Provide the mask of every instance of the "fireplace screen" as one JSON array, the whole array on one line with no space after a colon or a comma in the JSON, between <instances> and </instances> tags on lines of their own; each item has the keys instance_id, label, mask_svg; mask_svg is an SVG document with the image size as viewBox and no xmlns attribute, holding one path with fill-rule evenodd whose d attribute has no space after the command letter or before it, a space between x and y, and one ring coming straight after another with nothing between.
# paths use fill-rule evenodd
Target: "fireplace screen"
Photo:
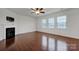
<instances>
[{"instance_id":1,"label":"fireplace screen","mask_svg":"<svg viewBox=\"0 0 79 59\"><path fill-rule=\"evenodd\" d=\"M15 37L15 28L14 27L12 28L6 28L6 39L9 39Z\"/></svg>"}]
</instances>

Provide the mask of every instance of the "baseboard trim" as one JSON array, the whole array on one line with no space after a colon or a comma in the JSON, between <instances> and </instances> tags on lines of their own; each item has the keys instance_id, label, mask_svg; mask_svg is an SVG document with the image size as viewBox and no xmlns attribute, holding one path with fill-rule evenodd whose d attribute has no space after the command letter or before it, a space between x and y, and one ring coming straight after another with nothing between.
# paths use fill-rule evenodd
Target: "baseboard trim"
<instances>
[{"instance_id":1,"label":"baseboard trim","mask_svg":"<svg viewBox=\"0 0 79 59\"><path fill-rule=\"evenodd\" d=\"M55 35L64 37L74 39L78 39L79 41L79 38L72 37L64 35L59 34L61 35L57 34L55 34L44 32L40 31L36 31L36 32L47 33L45 34Z\"/></svg>"},{"instance_id":2,"label":"baseboard trim","mask_svg":"<svg viewBox=\"0 0 79 59\"><path fill-rule=\"evenodd\" d=\"M28 33L32 33L37 31L32 31L30 32L22 33L16 34L16 36Z\"/></svg>"},{"instance_id":3,"label":"baseboard trim","mask_svg":"<svg viewBox=\"0 0 79 59\"><path fill-rule=\"evenodd\" d=\"M24 33L16 34L16 36L28 33L37 32L44 33L52 35L61 36L62 37L74 39L78 39L79 41L79 38L67 36L65 35L60 35L62 34L58 35L60 34L54 34L45 32L39 31L31 31L33 32L28 32Z\"/></svg>"}]
</instances>

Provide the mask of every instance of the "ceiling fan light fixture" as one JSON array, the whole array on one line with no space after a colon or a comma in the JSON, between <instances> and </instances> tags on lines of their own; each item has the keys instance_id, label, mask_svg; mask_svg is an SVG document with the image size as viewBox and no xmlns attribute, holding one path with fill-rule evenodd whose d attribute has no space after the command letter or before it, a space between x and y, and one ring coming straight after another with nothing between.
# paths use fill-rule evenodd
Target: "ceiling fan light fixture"
<instances>
[{"instance_id":1,"label":"ceiling fan light fixture","mask_svg":"<svg viewBox=\"0 0 79 59\"><path fill-rule=\"evenodd\" d=\"M32 9L32 13L35 13L37 15L42 14L46 13L45 12L44 8L30 8Z\"/></svg>"},{"instance_id":2,"label":"ceiling fan light fixture","mask_svg":"<svg viewBox=\"0 0 79 59\"><path fill-rule=\"evenodd\" d=\"M39 13L40 15L40 11L39 11L34 12L38 15Z\"/></svg>"}]
</instances>

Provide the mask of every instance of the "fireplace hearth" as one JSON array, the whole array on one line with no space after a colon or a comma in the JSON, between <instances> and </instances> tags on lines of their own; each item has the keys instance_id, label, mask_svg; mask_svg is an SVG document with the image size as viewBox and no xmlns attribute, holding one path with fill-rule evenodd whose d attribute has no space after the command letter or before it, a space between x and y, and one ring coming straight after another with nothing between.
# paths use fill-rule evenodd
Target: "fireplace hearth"
<instances>
[{"instance_id":1,"label":"fireplace hearth","mask_svg":"<svg viewBox=\"0 0 79 59\"><path fill-rule=\"evenodd\" d=\"M6 28L6 39L14 38L15 36L15 27L10 27L12 28Z\"/></svg>"}]
</instances>

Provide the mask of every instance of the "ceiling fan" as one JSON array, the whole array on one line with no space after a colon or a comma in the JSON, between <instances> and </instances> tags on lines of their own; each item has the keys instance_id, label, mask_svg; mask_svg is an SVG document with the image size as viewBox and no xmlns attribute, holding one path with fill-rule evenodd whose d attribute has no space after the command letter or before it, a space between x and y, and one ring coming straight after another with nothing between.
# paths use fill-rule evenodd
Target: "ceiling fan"
<instances>
[{"instance_id":1,"label":"ceiling fan","mask_svg":"<svg viewBox=\"0 0 79 59\"><path fill-rule=\"evenodd\" d=\"M42 14L46 13L45 12L44 8L30 8L32 9L32 13L35 13L37 15Z\"/></svg>"}]
</instances>

